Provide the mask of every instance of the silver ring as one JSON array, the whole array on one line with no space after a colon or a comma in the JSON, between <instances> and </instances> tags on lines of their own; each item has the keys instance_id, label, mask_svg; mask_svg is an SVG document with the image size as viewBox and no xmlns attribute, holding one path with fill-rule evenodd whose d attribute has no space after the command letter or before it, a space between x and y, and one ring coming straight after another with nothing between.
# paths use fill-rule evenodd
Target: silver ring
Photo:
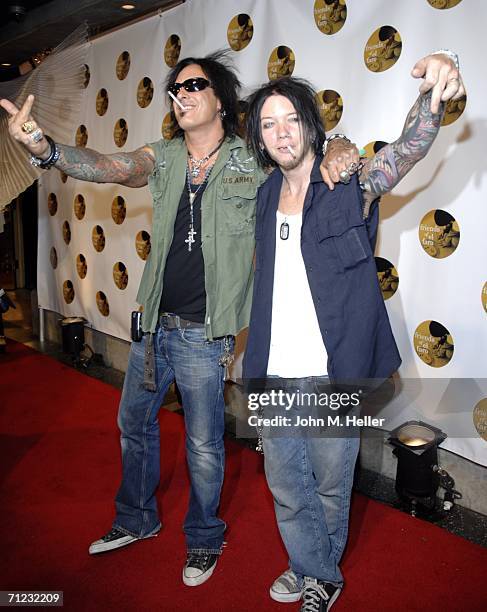
<instances>
[{"instance_id":1,"label":"silver ring","mask_svg":"<svg viewBox=\"0 0 487 612\"><path fill-rule=\"evenodd\" d=\"M353 162L348 166L347 170L349 174L353 174L358 168L358 164L357 164L354 162Z\"/></svg>"},{"instance_id":2,"label":"silver ring","mask_svg":"<svg viewBox=\"0 0 487 612\"><path fill-rule=\"evenodd\" d=\"M31 140L35 143L38 143L43 137L43 133L40 128L35 129L30 135Z\"/></svg>"},{"instance_id":3,"label":"silver ring","mask_svg":"<svg viewBox=\"0 0 487 612\"><path fill-rule=\"evenodd\" d=\"M341 182L344 184L348 184L350 181L350 175L348 171L344 170L339 173L340 181Z\"/></svg>"}]
</instances>

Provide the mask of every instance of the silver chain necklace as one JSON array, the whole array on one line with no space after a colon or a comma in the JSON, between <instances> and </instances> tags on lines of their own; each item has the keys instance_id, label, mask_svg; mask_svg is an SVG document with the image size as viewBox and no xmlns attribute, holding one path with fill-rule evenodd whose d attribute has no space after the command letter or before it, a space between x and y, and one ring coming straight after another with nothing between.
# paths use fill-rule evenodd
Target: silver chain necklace
<instances>
[{"instance_id":1,"label":"silver chain necklace","mask_svg":"<svg viewBox=\"0 0 487 612\"><path fill-rule=\"evenodd\" d=\"M190 174L189 164L187 164L186 171L186 181L187 185L190 208L190 221L189 225L188 236L185 241L188 245L188 252L192 252L192 244L196 243L195 238L197 234L194 228L194 213L193 204L198 193L204 184L205 185L213 167L213 165L209 166L206 170L202 182L198 185L197 189L193 192L191 188ZM192 172L191 173L194 176Z\"/></svg>"},{"instance_id":2,"label":"silver chain necklace","mask_svg":"<svg viewBox=\"0 0 487 612\"><path fill-rule=\"evenodd\" d=\"M201 170L201 166L209 160L220 148L223 142L223 138L212 151L204 157L200 159L195 159L188 150L189 161L191 162L192 168L190 171L193 178L198 178Z\"/></svg>"}]
</instances>

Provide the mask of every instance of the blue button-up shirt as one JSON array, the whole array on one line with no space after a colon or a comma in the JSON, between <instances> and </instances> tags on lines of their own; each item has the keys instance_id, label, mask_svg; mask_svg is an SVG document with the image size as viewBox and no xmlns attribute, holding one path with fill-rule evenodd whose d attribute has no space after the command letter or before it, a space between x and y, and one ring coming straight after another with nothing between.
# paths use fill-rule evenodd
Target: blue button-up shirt
<instances>
[{"instance_id":1,"label":"blue button-up shirt","mask_svg":"<svg viewBox=\"0 0 487 612\"><path fill-rule=\"evenodd\" d=\"M388 377L399 367L401 361L378 282L374 254L378 217L377 203L371 207L368 217L364 219L364 203L357 176L347 185L337 184L331 192L322 179L319 167L321 159L317 157L310 178L310 183L304 202L301 235L301 250L321 333L328 355L327 372L333 381L343 381L372 378L381 379ZM256 228L256 265L250 326L243 366L243 379L257 379L266 377L270 345L275 254L276 246L276 218L283 176L277 168L258 192ZM288 324L296 327L300 325L300 312Z\"/></svg>"}]
</instances>

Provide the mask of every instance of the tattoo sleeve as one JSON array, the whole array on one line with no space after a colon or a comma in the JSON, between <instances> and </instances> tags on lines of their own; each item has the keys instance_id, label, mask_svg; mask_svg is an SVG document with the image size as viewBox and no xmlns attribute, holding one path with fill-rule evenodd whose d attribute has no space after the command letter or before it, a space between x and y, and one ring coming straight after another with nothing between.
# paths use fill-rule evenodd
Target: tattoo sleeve
<instances>
[{"instance_id":1,"label":"tattoo sleeve","mask_svg":"<svg viewBox=\"0 0 487 612\"><path fill-rule=\"evenodd\" d=\"M431 97L431 91L426 94L420 95L409 112L402 133L398 140L385 146L371 159L364 166L359 177L365 191L365 199L370 201L392 190L407 173L426 155L438 133L446 104L441 104L439 114L432 114L430 109Z\"/></svg>"},{"instance_id":2,"label":"tattoo sleeve","mask_svg":"<svg viewBox=\"0 0 487 612\"><path fill-rule=\"evenodd\" d=\"M99 153L91 149L61 145L57 145L60 152L59 159L54 166L71 177L81 180L100 183L116 183L131 187L140 187L147 184L147 178L154 167L154 158L146 148L142 148L130 153L120 153L108 155Z\"/></svg>"}]
</instances>

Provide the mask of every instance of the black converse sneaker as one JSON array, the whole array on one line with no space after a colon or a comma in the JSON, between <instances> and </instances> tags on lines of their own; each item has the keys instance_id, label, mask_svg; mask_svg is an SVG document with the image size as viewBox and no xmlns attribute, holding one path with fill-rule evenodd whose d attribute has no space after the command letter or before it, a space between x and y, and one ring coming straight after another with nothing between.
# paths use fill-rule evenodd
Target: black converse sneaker
<instances>
[{"instance_id":1,"label":"black converse sneaker","mask_svg":"<svg viewBox=\"0 0 487 612\"><path fill-rule=\"evenodd\" d=\"M182 576L184 584L188 586L197 586L203 583L210 578L216 566L219 555L207 552L205 553L198 552L196 553L188 553L187 559Z\"/></svg>"},{"instance_id":2,"label":"black converse sneaker","mask_svg":"<svg viewBox=\"0 0 487 612\"><path fill-rule=\"evenodd\" d=\"M328 612L338 597L341 591L341 587L335 586L329 583L317 580L309 577L304 577L304 587L302 595L303 602L301 607L300 612Z\"/></svg>"},{"instance_id":3,"label":"black converse sneaker","mask_svg":"<svg viewBox=\"0 0 487 612\"><path fill-rule=\"evenodd\" d=\"M141 538L126 534L117 528L114 528L100 539L92 543L89 548L89 554L96 554L112 550L126 546L136 541L156 536L160 529L160 525L155 531Z\"/></svg>"}]
</instances>

